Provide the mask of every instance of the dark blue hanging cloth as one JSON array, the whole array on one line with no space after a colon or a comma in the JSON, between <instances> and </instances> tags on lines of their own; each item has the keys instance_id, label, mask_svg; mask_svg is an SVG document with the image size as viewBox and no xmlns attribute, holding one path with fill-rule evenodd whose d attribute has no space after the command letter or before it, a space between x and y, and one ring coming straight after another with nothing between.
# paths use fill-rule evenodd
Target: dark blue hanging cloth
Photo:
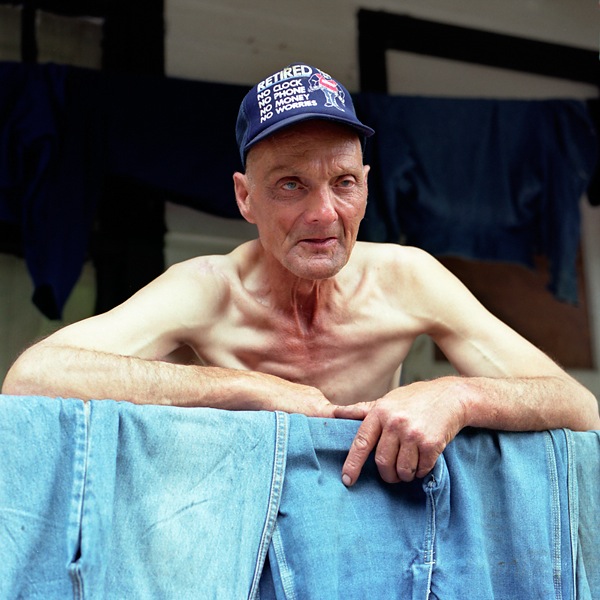
<instances>
[{"instance_id":1,"label":"dark blue hanging cloth","mask_svg":"<svg viewBox=\"0 0 600 600\"><path fill-rule=\"evenodd\" d=\"M373 166L369 178L369 202L360 233L361 239L383 242L401 242L423 248L435 255L451 255L474 259L514 262L532 267L535 254L546 256L550 264L550 289L558 300L577 303L576 261L580 239L580 200L593 175L598 152L596 130L584 102L565 100L490 100L387 96L375 94L358 94L355 103L362 119L377 130L369 145L366 160Z\"/></svg>"},{"instance_id":2,"label":"dark blue hanging cloth","mask_svg":"<svg viewBox=\"0 0 600 600\"><path fill-rule=\"evenodd\" d=\"M234 133L238 107L247 87L144 76L112 74L65 66L0 63L0 222L3 231L18 232L0 243L1 251L15 251L17 236L34 284L33 302L49 319L61 318L64 305L78 278L88 254L90 234L106 180L117 178L164 192L166 199L223 217L240 218L233 192L232 173L240 168Z\"/></svg>"}]
</instances>

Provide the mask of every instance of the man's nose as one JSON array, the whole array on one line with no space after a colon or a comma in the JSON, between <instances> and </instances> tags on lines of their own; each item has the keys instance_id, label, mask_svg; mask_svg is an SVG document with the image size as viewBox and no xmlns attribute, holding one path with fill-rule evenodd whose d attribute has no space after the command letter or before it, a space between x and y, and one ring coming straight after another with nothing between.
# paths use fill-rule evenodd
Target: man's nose
<instances>
[{"instance_id":1,"label":"man's nose","mask_svg":"<svg viewBox=\"0 0 600 600\"><path fill-rule=\"evenodd\" d=\"M336 208L334 195L329 186L313 190L309 195L307 199L307 206L305 212L305 218L307 222L312 223L320 222L330 224L336 221L338 217Z\"/></svg>"}]
</instances>

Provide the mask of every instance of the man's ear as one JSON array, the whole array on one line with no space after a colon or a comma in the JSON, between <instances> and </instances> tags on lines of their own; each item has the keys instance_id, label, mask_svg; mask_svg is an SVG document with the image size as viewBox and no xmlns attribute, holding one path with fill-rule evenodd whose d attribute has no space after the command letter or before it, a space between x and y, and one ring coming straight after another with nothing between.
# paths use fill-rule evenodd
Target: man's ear
<instances>
[{"instance_id":1,"label":"man's ear","mask_svg":"<svg viewBox=\"0 0 600 600\"><path fill-rule=\"evenodd\" d=\"M253 218L250 204L250 195L248 177L240 172L235 172L233 176L236 201L240 212L244 219L245 219L250 223L254 224L255 222Z\"/></svg>"},{"instance_id":2,"label":"man's ear","mask_svg":"<svg viewBox=\"0 0 600 600\"><path fill-rule=\"evenodd\" d=\"M368 177L370 169L370 165L363 165L364 188L365 198L365 202L368 202Z\"/></svg>"}]
</instances>

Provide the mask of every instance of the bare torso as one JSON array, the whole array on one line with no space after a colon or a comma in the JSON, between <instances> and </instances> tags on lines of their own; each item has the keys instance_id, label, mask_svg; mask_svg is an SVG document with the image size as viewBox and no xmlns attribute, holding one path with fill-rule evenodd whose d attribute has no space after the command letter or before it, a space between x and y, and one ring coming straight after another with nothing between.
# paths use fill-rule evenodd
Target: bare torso
<instances>
[{"instance_id":1,"label":"bare torso","mask_svg":"<svg viewBox=\"0 0 600 600\"><path fill-rule=\"evenodd\" d=\"M339 275L336 286L328 286L325 296L308 308L295 302L284 308L273 304L271 295L255 282L260 279L260 264L255 264L256 249L251 242L243 246L232 255L215 259L222 263L229 263L230 269L219 263L220 272L226 272L218 315L203 327L192 331L187 343L195 352L203 364L265 372L295 382L318 387L332 403L347 404L379 398L398 384L399 369L418 331L414 320L398 308L397 289L402 283L382 280L383 265L368 261L385 260L385 254L374 246L358 244L351 261Z\"/></svg>"}]
</instances>

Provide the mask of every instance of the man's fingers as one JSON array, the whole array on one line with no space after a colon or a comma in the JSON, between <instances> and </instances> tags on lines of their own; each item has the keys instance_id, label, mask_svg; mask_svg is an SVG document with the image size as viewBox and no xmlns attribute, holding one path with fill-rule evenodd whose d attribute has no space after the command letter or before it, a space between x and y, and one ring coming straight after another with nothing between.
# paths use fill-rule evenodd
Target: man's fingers
<instances>
[{"instance_id":1,"label":"man's fingers","mask_svg":"<svg viewBox=\"0 0 600 600\"><path fill-rule=\"evenodd\" d=\"M429 446L431 447L422 448L420 453L416 475L417 477L422 478L432 471L435 465L437 460L444 449L444 447L436 446Z\"/></svg>"},{"instance_id":2,"label":"man's fingers","mask_svg":"<svg viewBox=\"0 0 600 600\"><path fill-rule=\"evenodd\" d=\"M335 411L335 417L341 419L363 420L374 406L375 402L360 402L355 404L346 406L336 406Z\"/></svg>"},{"instance_id":3,"label":"man's fingers","mask_svg":"<svg viewBox=\"0 0 600 600\"><path fill-rule=\"evenodd\" d=\"M400 449L400 439L395 435L389 435L384 431L377 445L377 449L375 455L375 461L381 478L388 483L398 483L401 479L397 471L397 460Z\"/></svg>"},{"instance_id":4,"label":"man's fingers","mask_svg":"<svg viewBox=\"0 0 600 600\"><path fill-rule=\"evenodd\" d=\"M335 418L335 414L336 406L332 404L325 401L320 402L315 402L312 406L308 405L307 407L302 406L302 411L305 415L313 417L328 418Z\"/></svg>"},{"instance_id":5,"label":"man's fingers","mask_svg":"<svg viewBox=\"0 0 600 600\"><path fill-rule=\"evenodd\" d=\"M417 445L413 443L407 442L401 446L395 462L395 471L400 481L409 482L413 480L418 472L419 460L419 450Z\"/></svg>"},{"instance_id":6,"label":"man's fingers","mask_svg":"<svg viewBox=\"0 0 600 600\"><path fill-rule=\"evenodd\" d=\"M378 419L375 418L371 419L366 419L359 428L350 448L348 455L342 469L342 480L344 485L349 486L353 485L359 477L363 466L372 450L373 450L378 441L382 431L381 425Z\"/></svg>"}]
</instances>

